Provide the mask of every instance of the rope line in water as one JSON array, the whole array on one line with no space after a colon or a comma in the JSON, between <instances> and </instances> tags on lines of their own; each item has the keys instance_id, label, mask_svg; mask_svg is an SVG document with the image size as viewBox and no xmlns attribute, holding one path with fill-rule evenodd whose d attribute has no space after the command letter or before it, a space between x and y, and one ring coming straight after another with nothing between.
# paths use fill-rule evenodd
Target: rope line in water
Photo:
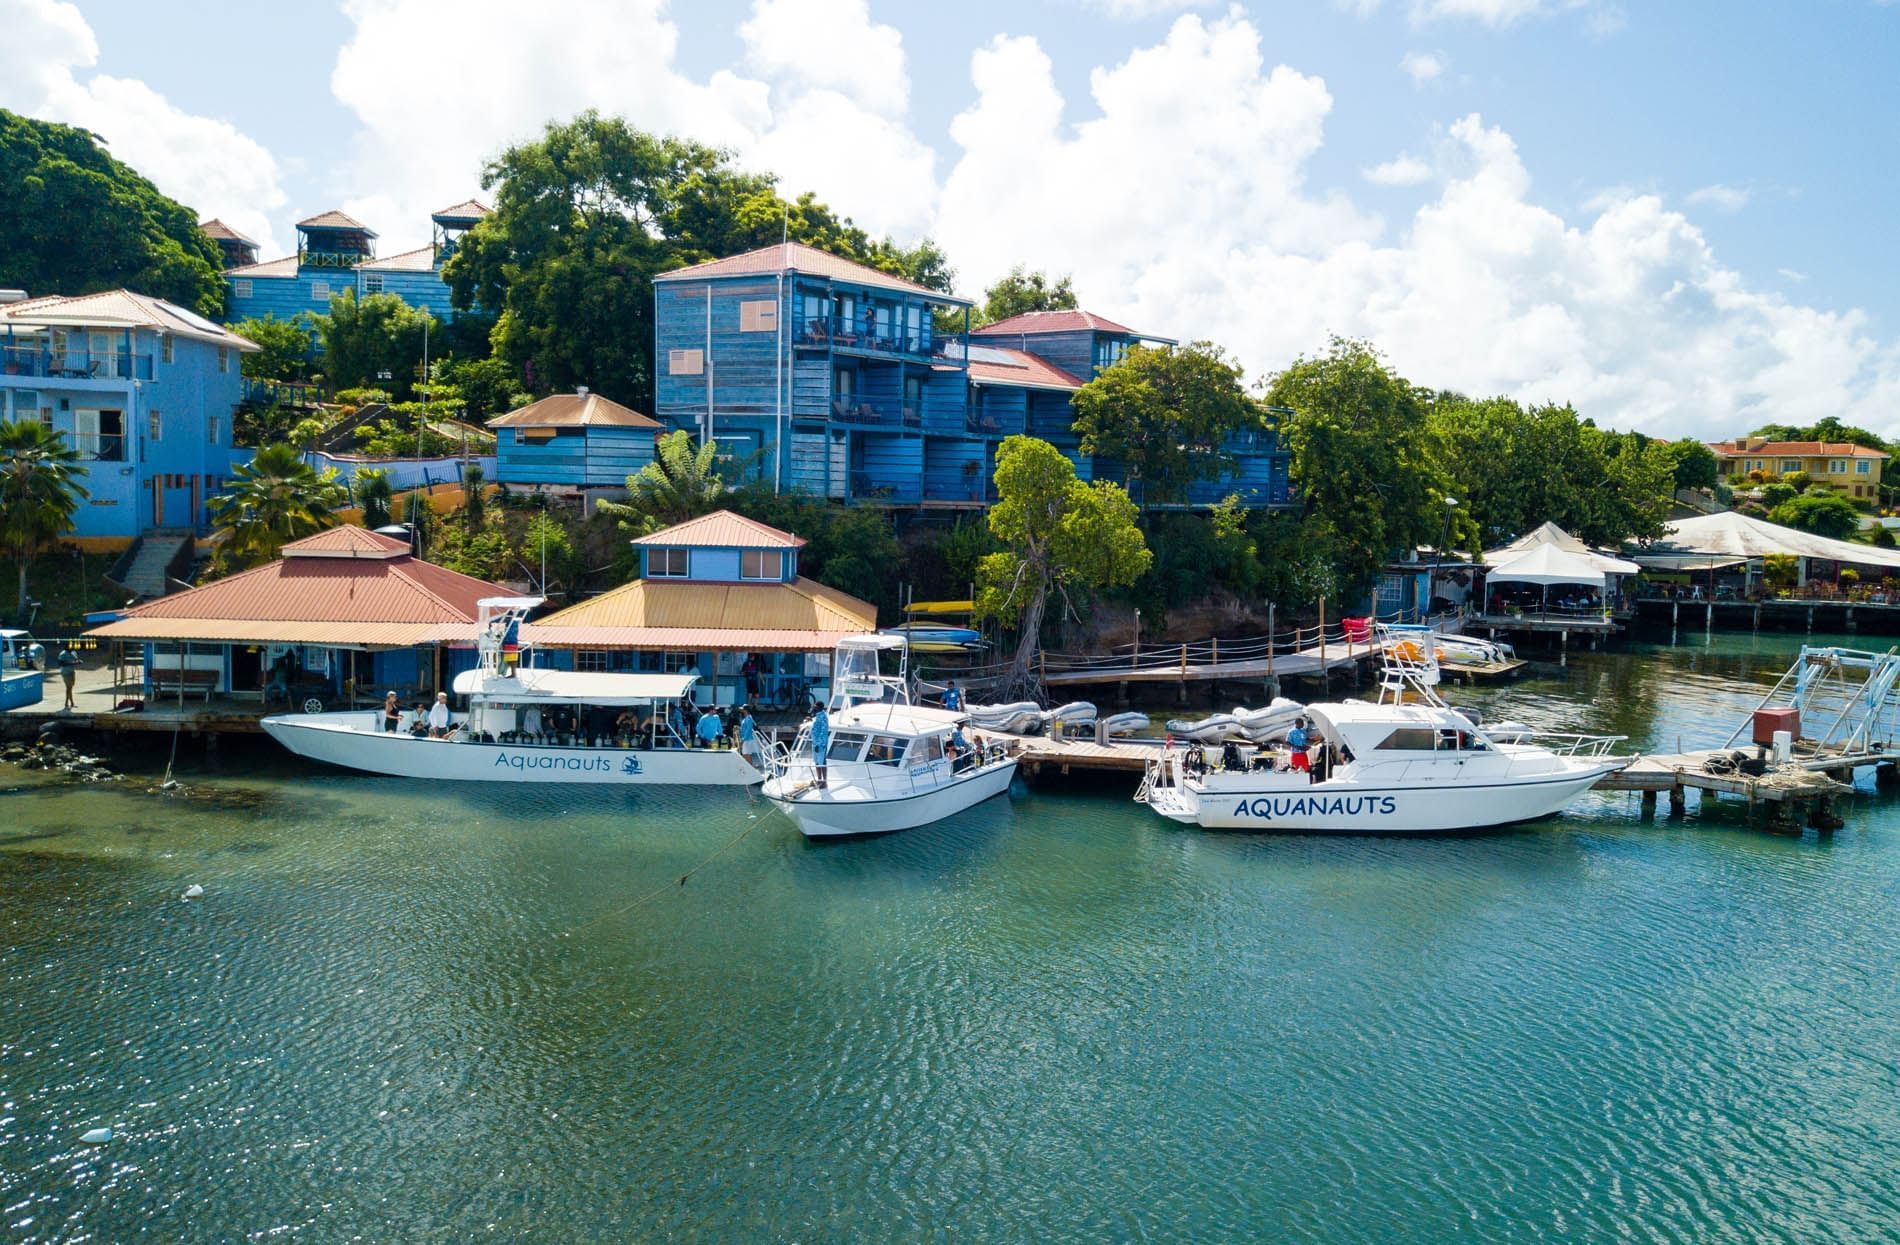
<instances>
[{"instance_id":1,"label":"rope line in water","mask_svg":"<svg viewBox=\"0 0 1900 1245\"><path fill-rule=\"evenodd\" d=\"M651 902L662 895L684 887L688 879L750 835L766 819L761 815L744 830L712 852L679 876L677 881L663 884L643 894L624 906L609 911L562 932L556 937L567 938L592 926L627 914Z\"/></svg>"}]
</instances>

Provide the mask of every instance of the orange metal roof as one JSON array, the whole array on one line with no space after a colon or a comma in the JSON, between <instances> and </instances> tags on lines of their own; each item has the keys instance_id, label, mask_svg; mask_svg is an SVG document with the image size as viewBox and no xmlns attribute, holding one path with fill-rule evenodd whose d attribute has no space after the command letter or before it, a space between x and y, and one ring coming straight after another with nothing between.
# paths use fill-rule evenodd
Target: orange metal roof
<instances>
[{"instance_id":1,"label":"orange metal roof","mask_svg":"<svg viewBox=\"0 0 1900 1245\"><path fill-rule=\"evenodd\" d=\"M679 547L730 547L795 549L806 545L806 540L727 510L720 510L631 541L636 545Z\"/></svg>"},{"instance_id":2,"label":"orange metal roof","mask_svg":"<svg viewBox=\"0 0 1900 1245\"><path fill-rule=\"evenodd\" d=\"M491 210L488 206L472 198L432 213L432 219L457 220L478 220L490 214Z\"/></svg>"},{"instance_id":3,"label":"orange metal roof","mask_svg":"<svg viewBox=\"0 0 1900 1245\"><path fill-rule=\"evenodd\" d=\"M372 237L378 236L361 223L339 210L331 210L296 223L298 228L340 229L361 231Z\"/></svg>"},{"instance_id":4,"label":"orange metal roof","mask_svg":"<svg viewBox=\"0 0 1900 1245\"><path fill-rule=\"evenodd\" d=\"M362 557L388 559L407 555L412 551L406 542L352 525L340 525L284 545L281 550L283 557Z\"/></svg>"},{"instance_id":5,"label":"orange metal roof","mask_svg":"<svg viewBox=\"0 0 1900 1245\"><path fill-rule=\"evenodd\" d=\"M537 635L577 630L634 632L655 629L696 634L710 641L729 632L820 633L831 636L876 630L876 606L801 576L792 583L716 583L637 580L537 621Z\"/></svg>"},{"instance_id":6,"label":"orange metal roof","mask_svg":"<svg viewBox=\"0 0 1900 1245\"><path fill-rule=\"evenodd\" d=\"M1085 382L1073 374L1027 351L984 345L971 345L967 367L970 382L976 384L993 384L1068 391L1080 389Z\"/></svg>"},{"instance_id":7,"label":"orange metal roof","mask_svg":"<svg viewBox=\"0 0 1900 1245\"><path fill-rule=\"evenodd\" d=\"M186 641L212 643L298 643L350 648L406 647L422 644L475 641L473 626L468 623L402 623L306 622L282 620L219 620L168 618L125 618L86 632L89 637L130 641Z\"/></svg>"},{"instance_id":8,"label":"orange metal roof","mask_svg":"<svg viewBox=\"0 0 1900 1245\"><path fill-rule=\"evenodd\" d=\"M996 334L1016 335L1082 331L1093 331L1137 335L1134 330L1101 316L1080 309L1066 309L1026 312L970 330L972 337Z\"/></svg>"},{"instance_id":9,"label":"orange metal roof","mask_svg":"<svg viewBox=\"0 0 1900 1245\"><path fill-rule=\"evenodd\" d=\"M564 393L554 394L504 415L488 420L487 427L577 427L598 426L644 428L663 428L660 422L597 394Z\"/></svg>"},{"instance_id":10,"label":"orange metal roof","mask_svg":"<svg viewBox=\"0 0 1900 1245\"><path fill-rule=\"evenodd\" d=\"M200 223L199 229L212 239L233 240L255 245L254 241L217 218Z\"/></svg>"},{"instance_id":11,"label":"orange metal roof","mask_svg":"<svg viewBox=\"0 0 1900 1245\"><path fill-rule=\"evenodd\" d=\"M1832 456L1889 458L1885 452L1854 443L1815 441L1776 441L1766 442L1751 449L1744 447L1740 442L1710 443L1709 447L1717 456L1732 457L1754 456L1769 457L1776 456L1811 457Z\"/></svg>"},{"instance_id":12,"label":"orange metal roof","mask_svg":"<svg viewBox=\"0 0 1900 1245\"><path fill-rule=\"evenodd\" d=\"M744 651L827 652L834 648L843 633L810 630L584 627L548 629L529 623L521 629L522 641L547 648L692 652L697 651Z\"/></svg>"},{"instance_id":13,"label":"orange metal roof","mask_svg":"<svg viewBox=\"0 0 1900 1245\"><path fill-rule=\"evenodd\" d=\"M970 306L970 301L950 295L801 243L786 242L664 273L653 278L654 282L793 272L874 287L919 294L946 305Z\"/></svg>"}]
</instances>

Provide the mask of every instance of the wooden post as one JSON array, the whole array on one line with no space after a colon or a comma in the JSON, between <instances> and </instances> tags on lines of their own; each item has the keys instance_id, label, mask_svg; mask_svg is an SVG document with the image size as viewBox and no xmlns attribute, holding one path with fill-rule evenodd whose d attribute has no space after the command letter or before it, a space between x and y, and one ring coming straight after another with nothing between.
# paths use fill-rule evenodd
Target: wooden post
<instances>
[{"instance_id":1,"label":"wooden post","mask_svg":"<svg viewBox=\"0 0 1900 1245\"><path fill-rule=\"evenodd\" d=\"M1274 679L1274 657L1275 641L1274 637L1275 619L1275 605L1269 601L1269 612L1267 642L1267 674L1270 681Z\"/></svg>"},{"instance_id":2,"label":"wooden post","mask_svg":"<svg viewBox=\"0 0 1900 1245\"><path fill-rule=\"evenodd\" d=\"M1679 784L1671 788L1669 794L1669 814L1673 817L1680 817L1685 814L1686 806L1686 796L1684 788Z\"/></svg>"},{"instance_id":3,"label":"wooden post","mask_svg":"<svg viewBox=\"0 0 1900 1245\"><path fill-rule=\"evenodd\" d=\"M1210 665L1217 667L1219 663L1218 650L1218 638L1214 637L1211 641Z\"/></svg>"},{"instance_id":4,"label":"wooden post","mask_svg":"<svg viewBox=\"0 0 1900 1245\"><path fill-rule=\"evenodd\" d=\"M178 707L182 710L184 703L184 672L189 660L190 650L190 641L185 641L180 645L179 664L176 673L176 700Z\"/></svg>"},{"instance_id":5,"label":"wooden post","mask_svg":"<svg viewBox=\"0 0 1900 1245\"><path fill-rule=\"evenodd\" d=\"M1318 646L1320 671L1323 692L1329 690L1330 682L1326 651L1326 598L1322 595L1318 601L1319 620L1318 627Z\"/></svg>"},{"instance_id":6,"label":"wooden post","mask_svg":"<svg viewBox=\"0 0 1900 1245\"><path fill-rule=\"evenodd\" d=\"M1658 801L1656 791L1641 791L1640 798L1641 813L1646 817L1652 817L1656 810Z\"/></svg>"}]
</instances>

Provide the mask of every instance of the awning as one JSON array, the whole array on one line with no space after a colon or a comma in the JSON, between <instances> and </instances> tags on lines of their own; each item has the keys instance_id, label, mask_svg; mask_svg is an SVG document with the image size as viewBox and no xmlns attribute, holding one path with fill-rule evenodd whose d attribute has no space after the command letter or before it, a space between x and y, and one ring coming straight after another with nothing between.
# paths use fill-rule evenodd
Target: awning
<instances>
[{"instance_id":1,"label":"awning","mask_svg":"<svg viewBox=\"0 0 1900 1245\"><path fill-rule=\"evenodd\" d=\"M1489 568L1508 564L1540 547L1551 546L1585 559L1597 570L1606 574L1629 575L1639 573L1642 568L1634 563L1592 549L1554 523L1547 522L1510 543L1486 552L1483 560Z\"/></svg>"},{"instance_id":2,"label":"awning","mask_svg":"<svg viewBox=\"0 0 1900 1245\"><path fill-rule=\"evenodd\" d=\"M497 677L480 670L463 671L454 678L452 690L461 695L479 694L486 700L500 702L530 702L556 700L599 706L640 705L659 700L677 700L686 695L698 677L692 674L574 672L542 669L520 669L511 677Z\"/></svg>"},{"instance_id":3,"label":"awning","mask_svg":"<svg viewBox=\"0 0 1900 1245\"><path fill-rule=\"evenodd\" d=\"M1745 567L1748 560L1744 558L1696 553L1659 553L1643 552L1634 555L1635 560L1645 568L1658 571L1683 572L1701 572Z\"/></svg>"},{"instance_id":4,"label":"awning","mask_svg":"<svg viewBox=\"0 0 1900 1245\"><path fill-rule=\"evenodd\" d=\"M646 627L599 625L562 626L554 627L531 623L521 626L520 641L545 648L598 650L768 652L830 652L844 635L861 633L826 631L690 627Z\"/></svg>"},{"instance_id":5,"label":"awning","mask_svg":"<svg viewBox=\"0 0 1900 1245\"><path fill-rule=\"evenodd\" d=\"M302 644L343 648L398 648L426 644L458 642L473 645L475 638L473 623L314 622L287 620L244 620L133 616L85 632L91 638L137 641L252 644L259 643Z\"/></svg>"},{"instance_id":6,"label":"awning","mask_svg":"<svg viewBox=\"0 0 1900 1245\"><path fill-rule=\"evenodd\" d=\"M1540 545L1507 563L1491 568L1488 577L1488 583L1517 582L1543 585L1570 584L1604 587L1606 574L1594 566L1587 556L1566 551L1554 545Z\"/></svg>"},{"instance_id":7,"label":"awning","mask_svg":"<svg viewBox=\"0 0 1900 1245\"><path fill-rule=\"evenodd\" d=\"M1824 537L1730 511L1667 522L1662 539L1641 554L1642 558L1663 554L1699 554L1751 560L1775 554L1882 568L1900 568L1900 551Z\"/></svg>"}]
</instances>

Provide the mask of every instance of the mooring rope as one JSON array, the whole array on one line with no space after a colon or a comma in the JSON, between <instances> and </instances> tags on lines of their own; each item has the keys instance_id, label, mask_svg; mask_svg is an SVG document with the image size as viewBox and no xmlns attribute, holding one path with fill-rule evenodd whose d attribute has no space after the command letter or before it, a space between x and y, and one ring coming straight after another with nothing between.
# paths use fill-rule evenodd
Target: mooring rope
<instances>
[{"instance_id":1,"label":"mooring rope","mask_svg":"<svg viewBox=\"0 0 1900 1245\"><path fill-rule=\"evenodd\" d=\"M766 818L759 815L747 828L702 859L673 881L659 886L621 907L609 911L560 933L557 937L567 938L592 926L630 913L663 895L684 887L688 879L750 835Z\"/></svg>"}]
</instances>

